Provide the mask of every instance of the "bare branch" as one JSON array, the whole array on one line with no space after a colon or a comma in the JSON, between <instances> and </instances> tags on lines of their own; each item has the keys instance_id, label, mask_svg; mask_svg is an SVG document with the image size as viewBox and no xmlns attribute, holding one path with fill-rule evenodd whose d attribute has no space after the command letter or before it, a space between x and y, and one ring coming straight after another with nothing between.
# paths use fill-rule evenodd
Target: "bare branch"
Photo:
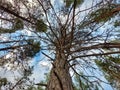
<instances>
[{"instance_id":1,"label":"bare branch","mask_svg":"<svg viewBox=\"0 0 120 90\"><path fill-rule=\"evenodd\" d=\"M27 46L29 45L20 45L18 46L14 46L2 48L0 48L0 51L3 51L12 49L16 49L22 47Z\"/></svg>"},{"instance_id":2,"label":"bare branch","mask_svg":"<svg viewBox=\"0 0 120 90\"><path fill-rule=\"evenodd\" d=\"M36 83L35 85L47 87L47 84L40 83Z\"/></svg>"},{"instance_id":3,"label":"bare branch","mask_svg":"<svg viewBox=\"0 0 120 90\"><path fill-rule=\"evenodd\" d=\"M0 9L4 11L17 17L23 20L32 24L36 24L26 18L21 16L18 14L12 11L5 7L1 5L0 4Z\"/></svg>"},{"instance_id":4,"label":"bare branch","mask_svg":"<svg viewBox=\"0 0 120 90\"><path fill-rule=\"evenodd\" d=\"M71 51L71 53L73 53L87 50L97 49L101 48L102 49L106 49L104 48L108 49L113 48L118 48L119 50L120 46L120 43L101 43L99 44L93 45L85 47L81 47L78 49L74 51Z\"/></svg>"},{"instance_id":5,"label":"bare branch","mask_svg":"<svg viewBox=\"0 0 120 90\"><path fill-rule=\"evenodd\" d=\"M48 55L43 52L42 53L42 54L49 58L53 61L55 60Z\"/></svg>"},{"instance_id":6,"label":"bare branch","mask_svg":"<svg viewBox=\"0 0 120 90\"><path fill-rule=\"evenodd\" d=\"M114 52L101 53L93 54L88 54L84 55L76 56L69 60L69 61L76 60L78 58L86 57L90 57L94 56L92 57L97 56L102 56L114 54L120 54L120 51L116 51Z\"/></svg>"}]
</instances>

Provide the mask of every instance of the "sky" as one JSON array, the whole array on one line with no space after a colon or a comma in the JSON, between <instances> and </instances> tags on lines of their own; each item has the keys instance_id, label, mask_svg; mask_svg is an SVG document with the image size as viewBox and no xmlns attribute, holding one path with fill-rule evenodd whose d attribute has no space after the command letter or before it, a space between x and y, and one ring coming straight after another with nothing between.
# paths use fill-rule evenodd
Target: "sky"
<instances>
[{"instance_id":1,"label":"sky","mask_svg":"<svg viewBox=\"0 0 120 90\"><path fill-rule=\"evenodd\" d=\"M38 83L40 81L44 80L45 78L45 74L48 73L52 66L50 60L49 62L48 58L45 58L44 55L41 54L41 50L39 53L38 52L34 58L32 58L32 60L30 62L31 67L33 65L34 65L34 69L33 74L30 78L31 80L35 78L35 82ZM9 79L7 80L14 81L13 79L15 78L13 78L14 76L13 72L11 72L8 67L8 70L7 70L0 68L0 77L6 77ZM81 9L81 10L85 8L89 8L91 6L90 1L91 0L86 0L84 4ZM62 3L60 0L55 0L55 2L52 0L53 5L57 6L55 7L58 8L60 6L62 6L62 4L58 4L61 2ZM103 84L102 85L104 86L105 90L112 90L112 89L109 85ZM20 76L18 72L16 70L15 73L17 76ZM101 78L105 79L103 76L97 75L100 79ZM32 35L30 34L32 33L28 32L29 35ZM55 5L56 3L58 5ZM29 0L31 1L33 0ZM7 65L6 66L7 68Z\"/></svg>"}]
</instances>

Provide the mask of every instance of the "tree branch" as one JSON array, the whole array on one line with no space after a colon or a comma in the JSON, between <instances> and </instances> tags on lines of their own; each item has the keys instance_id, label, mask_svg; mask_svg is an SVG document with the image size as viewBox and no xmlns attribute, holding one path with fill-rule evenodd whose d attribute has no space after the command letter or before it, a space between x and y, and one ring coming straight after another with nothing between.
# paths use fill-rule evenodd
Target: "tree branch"
<instances>
[{"instance_id":1,"label":"tree branch","mask_svg":"<svg viewBox=\"0 0 120 90\"><path fill-rule=\"evenodd\" d=\"M6 12L15 16L19 18L32 24L36 24L26 18L21 16L18 14L12 11L5 7L1 5L0 4L0 9Z\"/></svg>"},{"instance_id":2,"label":"tree branch","mask_svg":"<svg viewBox=\"0 0 120 90\"><path fill-rule=\"evenodd\" d=\"M19 46L14 46L2 48L0 48L0 51L6 51L4 50L14 49L26 46L29 46L27 45L21 45Z\"/></svg>"},{"instance_id":3,"label":"tree branch","mask_svg":"<svg viewBox=\"0 0 120 90\"><path fill-rule=\"evenodd\" d=\"M120 43L102 43L98 44L90 46L84 47L80 47L79 49L72 51L71 50L71 54L76 52L88 50L97 49L102 48L100 49L104 49L107 48L105 49L116 48L120 48Z\"/></svg>"},{"instance_id":4,"label":"tree branch","mask_svg":"<svg viewBox=\"0 0 120 90\"><path fill-rule=\"evenodd\" d=\"M24 78L23 76L11 89L9 90L14 90L15 87L21 83Z\"/></svg>"},{"instance_id":5,"label":"tree branch","mask_svg":"<svg viewBox=\"0 0 120 90\"><path fill-rule=\"evenodd\" d=\"M120 51L114 51L116 52L111 52L103 53L91 54L84 55L76 56L69 60L70 61L74 60L78 58L87 57L97 56L101 56L113 54L120 54Z\"/></svg>"},{"instance_id":6,"label":"tree branch","mask_svg":"<svg viewBox=\"0 0 120 90\"><path fill-rule=\"evenodd\" d=\"M34 84L37 85L47 87L47 84L39 83Z\"/></svg>"}]
</instances>

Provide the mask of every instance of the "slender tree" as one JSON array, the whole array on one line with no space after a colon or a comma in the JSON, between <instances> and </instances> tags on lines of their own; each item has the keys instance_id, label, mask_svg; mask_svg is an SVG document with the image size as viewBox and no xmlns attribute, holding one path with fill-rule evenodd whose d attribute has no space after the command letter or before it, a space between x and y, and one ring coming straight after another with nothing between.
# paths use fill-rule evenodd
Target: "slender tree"
<instances>
[{"instance_id":1,"label":"slender tree","mask_svg":"<svg viewBox=\"0 0 120 90\"><path fill-rule=\"evenodd\" d=\"M118 34L114 32L118 31L117 30L114 26L119 26L118 22L119 18L119 14L120 8L119 4L114 2L114 0L90 0L89 2L85 0L60 0L62 1L56 0L36 0L32 1L28 0L11 0L11 3L7 0L1 0L0 3L0 14L1 24L0 31L3 32L15 32L22 29L27 29L36 34L40 40L40 41L45 43L46 47L41 47L41 50L49 50L54 53L54 57L50 56L43 52L44 55L52 61L52 68L50 74L50 78L47 84L46 89L47 90L74 90L73 84L72 83L72 79L70 74L70 70L71 70L78 75L77 71L75 67L76 64L82 66L80 65L84 62L87 64L93 59L99 56L101 57L107 55L115 54L119 54L120 43L116 42L110 42L110 40L115 38L117 37L113 37ZM33 41L29 40L25 40L25 41L26 42L21 45L3 48L0 49L1 51L4 50L16 49L22 47L26 49L25 45L31 45L36 49L35 45L32 45ZM34 50L30 48L25 51L27 51ZM7 22L8 26L6 28L4 27ZM92 3L86 7L87 2L88 3ZM109 49L111 49L111 48L115 49L114 51ZM113 28L109 28L110 25ZM35 49L36 53L38 49L37 50ZM113 22L117 22L117 24L115 23ZM34 55L33 53L32 51L32 55ZM20 41L16 41L19 42L20 44Z\"/></svg>"}]
</instances>

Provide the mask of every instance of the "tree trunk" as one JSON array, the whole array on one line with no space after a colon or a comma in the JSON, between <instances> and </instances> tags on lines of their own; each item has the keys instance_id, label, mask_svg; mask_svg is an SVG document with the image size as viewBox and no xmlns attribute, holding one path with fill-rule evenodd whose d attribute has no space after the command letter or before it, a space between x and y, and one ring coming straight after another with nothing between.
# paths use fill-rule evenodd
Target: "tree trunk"
<instances>
[{"instance_id":1,"label":"tree trunk","mask_svg":"<svg viewBox=\"0 0 120 90\"><path fill-rule=\"evenodd\" d=\"M47 88L46 90L73 90L72 81L69 71L69 66L66 60L65 55L66 54L58 54L57 56L56 54L56 59L53 63L53 67L50 74L50 78L48 83Z\"/></svg>"}]
</instances>

